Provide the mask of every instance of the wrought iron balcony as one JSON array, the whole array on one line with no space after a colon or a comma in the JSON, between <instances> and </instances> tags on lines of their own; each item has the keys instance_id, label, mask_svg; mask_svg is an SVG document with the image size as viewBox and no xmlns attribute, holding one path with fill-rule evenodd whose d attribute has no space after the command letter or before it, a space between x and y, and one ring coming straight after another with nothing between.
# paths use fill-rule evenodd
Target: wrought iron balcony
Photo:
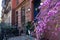
<instances>
[{"instance_id":1,"label":"wrought iron balcony","mask_svg":"<svg viewBox=\"0 0 60 40\"><path fill-rule=\"evenodd\" d=\"M3 8L2 10L2 14L6 14L6 8Z\"/></svg>"},{"instance_id":2,"label":"wrought iron balcony","mask_svg":"<svg viewBox=\"0 0 60 40\"><path fill-rule=\"evenodd\" d=\"M4 9L4 11L1 11L5 14L6 14L11 10L10 6L8 9Z\"/></svg>"},{"instance_id":3,"label":"wrought iron balcony","mask_svg":"<svg viewBox=\"0 0 60 40\"><path fill-rule=\"evenodd\" d=\"M5 13L8 13L11 9L11 7L7 7L9 8L6 8Z\"/></svg>"},{"instance_id":4,"label":"wrought iron balcony","mask_svg":"<svg viewBox=\"0 0 60 40\"><path fill-rule=\"evenodd\" d=\"M7 4L12 0L6 0L6 4Z\"/></svg>"},{"instance_id":5,"label":"wrought iron balcony","mask_svg":"<svg viewBox=\"0 0 60 40\"><path fill-rule=\"evenodd\" d=\"M9 3L11 0L6 0L6 9L8 7Z\"/></svg>"}]
</instances>

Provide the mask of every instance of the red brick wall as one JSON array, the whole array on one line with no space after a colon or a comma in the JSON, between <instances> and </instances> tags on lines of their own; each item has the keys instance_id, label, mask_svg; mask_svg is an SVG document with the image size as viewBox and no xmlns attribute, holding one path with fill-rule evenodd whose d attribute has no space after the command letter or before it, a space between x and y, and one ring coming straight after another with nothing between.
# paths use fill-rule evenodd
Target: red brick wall
<instances>
[{"instance_id":1,"label":"red brick wall","mask_svg":"<svg viewBox=\"0 0 60 40\"><path fill-rule=\"evenodd\" d=\"M31 19L34 20L34 15L33 17L34 13L34 7L33 0L30 0L31 10Z\"/></svg>"},{"instance_id":2,"label":"red brick wall","mask_svg":"<svg viewBox=\"0 0 60 40\"><path fill-rule=\"evenodd\" d=\"M12 0L12 9L15 9L16 7L16 0Z\"/></svg>"},{"instance_id":3,"label":"red brick wall","mask_svg":"<svg viewBox=\"0 0 60 40\"><path fill-rule=\"evenodd\" d=\"M15 12L16 4L16 0L12 0L12 25L15 25Z\"/></svg>"},{"instance_id":4,"label":"red brick wall","mask_svg":"<svg viewBox=\"0 0 60 40\"><path fill-rule=\"evenodd\" d=\"M15 25L15 10L12 10L12 25Z\"/></svg>"},{"instance_id":5,"label":"red brick wall","mask_svg":"<svg viewBox=\"0 0 60 40\"><path fill-rule=\"evenodd\" d=\"M19 0L19 3L21 3L25 0Z\"/></svg>"},{"instance_id":6,"label":"red brick wall","mask_svg":"<svg viewBox=\"0 0 60 40\"><path fill-rule=\"evenodd\" d=\"M15 22L15 11L17 8L15 7L17 7L25 0L19 0L19 4L16 4L16 0L12 0L12 23L14 26ZM30 0L30 4L29 4L31 9L29 13L30 15L30 19L33 20L33 4L32 0ZM27 7L27 6L26 5L26 7ZM16 9L15 10L15 8L16 8Z\"/></svg>"}]
</instances>

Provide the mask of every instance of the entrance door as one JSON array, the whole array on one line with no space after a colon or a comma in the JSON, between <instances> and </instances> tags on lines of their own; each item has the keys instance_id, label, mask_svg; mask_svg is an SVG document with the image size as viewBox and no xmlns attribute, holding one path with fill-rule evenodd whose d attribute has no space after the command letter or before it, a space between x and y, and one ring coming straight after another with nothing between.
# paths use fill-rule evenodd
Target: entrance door
<instances>
[{"instance_id":1,"label":"entrance door","mask_svg":"<svg viewBox=\"0 0 60 40\"><path fill-rule=\"evenodd\" d=\"M39 12L38 8L40 4L41 0L34 0L34 20L35 18Z\"/></svg>"}]
</instances>

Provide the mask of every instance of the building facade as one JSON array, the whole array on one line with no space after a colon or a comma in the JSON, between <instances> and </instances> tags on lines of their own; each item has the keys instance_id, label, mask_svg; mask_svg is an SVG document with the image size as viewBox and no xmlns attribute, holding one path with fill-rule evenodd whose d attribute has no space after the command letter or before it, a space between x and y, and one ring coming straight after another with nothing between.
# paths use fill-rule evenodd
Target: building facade
<instances>
[{"instance_id":1,"label":"building facade","mask_svg":"<svg viewBox=\"0 0 60 40\"><path fill-rule=\"evenodd\" d=\"M16 4L16 0L11 0L12 4L12 25L16 26L15 25L15 12Z\"/></svg>"},{"instance_id":2,"label":"building facade","mask_svg":"<svg viewBox=\"0 0 60 40\"><path fill-rule=\"evenodd\" d=\"M27 22L30 22L34 21L34 20L38 13L39 12L38 7L40 4L41 0L16 0L16 4L15 13L15 24L18 25L19 30L23 29L24 30L26 26Z\"/></svg>"},{"instance_id":3,"label":"building facade","mask_svg":"<svg viewBox=\"0 0 60 40\"><path fill-rule=\"evenodd\" d=\"M25 29L27 22L31 22L34 21L36 16L37 16L38 12L39 12L38 7L40 4L41 0L5 0L6 5L5 3L5 9L2 9L3 12L3 10L6 11L2 13L2 18L4 22L11 25L18 26L18 28L19 30L24 29ZM2 4L3 6L4 1Z\"/></svg>"},{"instance_id":4,"label":"building facade","mask_svg":"<svg viewBox=\"0 0 60 40\"><path fill-rule=\"evenodd\" d=\"M2 15L1 19L2 17L2 22L4 22L4 18L5 20L4 16L6 5L6 1L4 0L2 0Z\"/></svg>"},{"instance_id":5,"label":"building facade","mask_svg":"<svg viewBox=\"0 0 60 40\"><path fill-rule=\"evenodd\" d=\"M20 1L22 0L19 0L15 3L17 3L16 10L16 17L18 14L18 21L17 19L16 24L18 24L18 27L24 27L25 25L28 21L32 21L31 17L32 19L31 12L30 5L30 1L24 0Z\"/></svg>"},{"instance_id":6,"label":"building facade","mask_svg":"<svg viewBox=\"0 0 60 40\"><path fill-rule=\"evenodd\" d=\"M12 13L11 8L11 0L3 0L2 3L2 8L3 6L2 13L2 18L3 16L4 23L11 25L11 17L12 19L11 14L12 14L11 11ZM4 3L5 3L5 4L4 5Z\"/></svg>"}]
</instances>

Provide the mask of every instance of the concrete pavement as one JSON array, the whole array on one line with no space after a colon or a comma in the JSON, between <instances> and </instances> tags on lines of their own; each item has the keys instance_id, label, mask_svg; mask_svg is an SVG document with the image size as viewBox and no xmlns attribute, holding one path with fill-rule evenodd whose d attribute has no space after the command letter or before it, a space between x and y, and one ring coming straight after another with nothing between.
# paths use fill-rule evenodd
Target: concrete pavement
<instances>
[{"instance_id":1,"label":"concrete pavement","mask_svg":"<svg viewBox=\"0 0 60 40\"><path fill-rule=\"evenodd\" d=\"M21 36L10 38L7 40L34 40L36 39L30 36L24 35L25 36Z\"/></svg>"}]
</instances>

